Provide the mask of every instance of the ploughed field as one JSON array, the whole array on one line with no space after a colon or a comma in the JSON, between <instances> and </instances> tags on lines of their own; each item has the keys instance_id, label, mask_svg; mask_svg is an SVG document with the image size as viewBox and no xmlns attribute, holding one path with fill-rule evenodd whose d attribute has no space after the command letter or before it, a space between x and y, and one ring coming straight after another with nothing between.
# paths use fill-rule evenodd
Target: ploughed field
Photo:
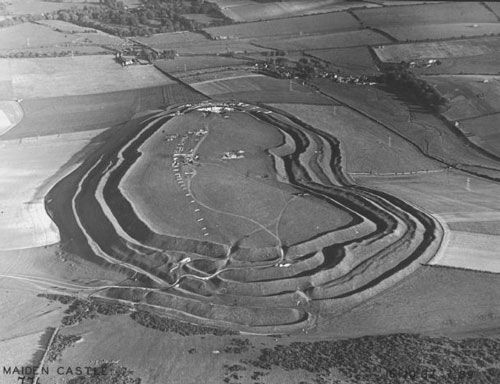
<instances>
[{"instance_id":1,"label":"ploughed field","mask_svg":"<svg viewBox=\"0 0 500 384\"><path fill-rule=\"evenodd\" d=\"M97 296L127 303L135 308L192 322L258 333L290 333L315 327L320 309L340 313L394 284L434 256L442 239L442 229L433 218L390 194L354 184L346 174L339 141L334 135L314 128L286 112L234 102L203 102L169 108L132 121L96 155L91 157L74 173L57 184L47 196L47 209L60 228L62 244L68 240L88 257L130 271L131 279L100 291Z\"/></svg>"}]
</instances>

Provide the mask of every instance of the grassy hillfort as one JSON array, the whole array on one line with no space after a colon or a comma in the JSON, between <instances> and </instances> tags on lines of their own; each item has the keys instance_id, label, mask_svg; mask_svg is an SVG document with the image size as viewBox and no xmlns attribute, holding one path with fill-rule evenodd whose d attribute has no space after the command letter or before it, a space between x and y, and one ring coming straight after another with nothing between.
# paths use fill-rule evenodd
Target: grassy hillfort
<instances>
[{"instance_id":1,"label":"grassy hillfort","mask_svg":"<svg viewBox=\"0 0 500 384\"><path fill-rule=\"evenodd\" d=\"M495 2L358 1L138 0L98 2L22 0L0 3L0 159L0 358L3 362L0 383L17 383L22 376L39 383L342 383L496 383L500 380L498 323L500 318L500 216L499 84L500 8Z\"/></svg>"}]
</instances>

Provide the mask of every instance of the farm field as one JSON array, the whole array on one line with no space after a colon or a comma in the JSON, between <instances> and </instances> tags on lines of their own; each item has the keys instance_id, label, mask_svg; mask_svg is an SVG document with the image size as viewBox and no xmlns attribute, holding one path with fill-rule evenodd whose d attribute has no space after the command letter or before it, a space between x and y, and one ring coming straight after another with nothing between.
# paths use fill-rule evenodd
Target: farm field
<instances>
[{"instance_id":1,"label":"farm field","mask_svg":"<svg viewBox=\"0 0 500 384\"><path fill-rule=\"evenodd\" d=\"M365 302L350 313L331 319L326 316L320 332L330 333L333 327L335 335L342 338L346 334L352 337L370 334L375 331L384 334L390 334L395 332L424 333L439 336L447 335L457 339L484 337L487 341L491 337L495 337L500 311L498 301L500 276L496 274L434 266L428 266L420 269L400 284L389 289L381 295Z\"/></svg>"},{"instance_id":2,"label":"farm field","mask_svg":"<svg viewBox=\"0 0 500 384\"><path fill-rule=\"evenodd\" d=\"M40 13L71 6L102 7L97 25L120 29L123 38L58 20L26 22L0 29L0 331L0 359L8 366L50 367L39 384L109 383L144 384L255 384L398 383L467 384L500 382L500 72L500 5L494 2L299 0L210 0L237 23L205 28L183 20L178 11L203 23L221 15L204 1L157 1L126 0L122 3L73 0L0 0L0 22L14 16L13 9ZM416 74L418 88L433 87L447 102L427 90L422 100L399 87L388 72ZM176 58L155 60L152 65L119 65L115 49L144 61L150 47ZM109 378L78 377L78 373L59 374L57 367L111 367ZM21 380L3 369L0 384L13 384ZM66 15L82 26L85 22L76 10ZM418 59L439 59L441 63L427 67ZM196 30L150 35L160 29Z\"/></svg>"},{"instance_id":3,"label":"farm field","mask_svg":"<svg viewBox=\"0 0 500 384\"><path fill-rule=\"evenodd\" d=\"M0 173L1 201L0 229L0 250L6 250L27 248L43 246L59 242L59 231L45 211L43 196L54 183L68 171L67 162L96 136L102 131L93 131L20 141L0 141L1 150ZM59 154L53 157L48 154Z\"/></svg>"},{"instance_id":4,"label":"farm field","mask_svg":"<svg viewBox=\"0 0 500 384\"><path fill-rule=\"evenodd\" d=\"M212 40L199 33L187 32L177 32L173 33L156 34L149 37L137 37L133 39L157 49L174 49L181 55L207 55L224 54L230 52L241 52L256 53L267 50L253 45L249 41L243 40L232 41L230 40Z\"/></svg>"},{"instance_id":5,"label":"farm field","mask_svg":"<svg viewBox=\"0 0 500 384\"><path fill-rule=\"evenodd\" d=\"M379 33L365 29L364 30L328 33L315 36L306 36L289 38L285 39L279 38L268 38L255 40L254 43L261 46L288 51L309 50L313 50L331 48L354 47L359 46L385 44L391 42L388 38Z\"/></svg>"},{"instance_id":6,"label":"farm field","mask_svg":"<svg viewBox=\"0 0 500 384\"><path fill-rule=\"evenodd\" d=\"M349 74L363 74L372 75L380 73L374 61L374 60L367 47L357 47L353 48L342 48L310 51L306 51L306 54L330 63L333 68Z\"/></svg>"},{"instance_id":7,"label":"farm field","mask_svg":"<svg viewBox=\"0 0 500 384\"><path fill-rule=\"evenodd\" d=\"M271 102L276 101L305 103L308 104L325 104L329 101L311 89L292 81L290 91L290 80L271 78L263 75L253 74L244 74L231 77L204 81L190 84L196 90L210 97L215 97L219 99L239 99L251 102Z\"/></svg>"},{"instance_id":8,"label":"farm field","mask_svg":"<svg viewBox=\"0 0 500 384\"><path fill-rule=\"evenodd\" d=\"M375 8L353 11L366 26L375 27L385 27L395 25L405 26L456 23L496 23L498 20L496 16L480 3L476 2L464 2L455 4L452 8L445 2L441 3L430 3L422 5L415 5Z\"/></svg>"},{"instance_id":9,"label":"farm field","mask_svg":"<svg viewBox=\"0 0 500 384\"><path fill-rule=\"evenodd\" d=\"M22 105L24 112L24 118L17 126L1 136L0 140L8 140L26 137L53 135L82 131L100 129L104 127L115 127L127 122L137 113L159 108L171 104L194 102L207 98L184 85L177 83L166 86L143 88L109 93L23 100Z\"/></svg>"},{"instance_id":10,"label":"farm field","mask_svg":"<svg viewBox=\"0 0 500 384\"><path fill-rule=\"evenodd\" d=\"M450 230L457 232L463 232L476 233L488 235L500 236L500 218L500 214L496 214L492 211L491 215L485 215L480 218L475 215L470 215L473 217L469 219L468 215L464 215L464 217L460 218L456 218L455 221L448 221L447 223ZM470 221L475 219L481 221Z\"/></svg>"},{"instance_id":11,"label":"farm field","mask_svg":"<svg viewBox=\"0 0 500 384\"><path fill-rule=\"evenodd\" d=\"M215 27L204 29L213 38L217 38L224 37L229 39L240 38L280 36L297 36L311 34L316 34L348 30L355 30L359 29L359 24L355 18L348 13L340 12L339 13L323 14L288 18L275 20L271 23L266 21L245 23L219 27Z\"/></svg>"},{"instance_id":12,"label":"farm field","mask_svg":"<svg viewBox=\"0 0 500 384\"><path fill-rule=\"evenodd\" d=\"M488 75L495 75L500 74L500 71L498 67L498 62L500 59L500 55L496 52L491 54L487 54L475 56L463 57L455 57L440 59L442 65L436 66L432 66L428 68L414 68L414 72L419 75L432 74L475 74L479 75L483 74Z\"/></svg>"},{"instance_id":13,"label":"farm field","mask_svg":"<svg viewBox=\"0 0 500 384\"><path fill-rule=\"evenodd\" d=\"M217 56L197 56L195 60L189 56L181 56L174 59L156 60L153 65L161 70L168 73L173 73L184 72L216 68L222 69L225 67L237 67L245 64L249 61L229 57Z\"/></svg>"},{"instance_id":14,"label":"farm field","mask_svg":"<svg viewBox=\"0 0 500 384\"><path fill-rule=\"evenodd\" d=\"M30 59L0 59L0 78L2 82L11 82L13 97L27 99L77 95L85 95L172 84L175 82L164 75L152 66L135 66L123 68L115 62L111 55L99 55L97 56L85 56L58 58Z\"/></svg>"},{"instance_id":15,"label":"farm field","mask_svg":"<svg viewBox=\"0 0 500 384\"><path fill-rule=\"evenodd\" d=\"M417 41L434 40L460 38L483 36L496 35L500 34L500 25L497 23L467 23L454 23L423 25L397 26L384 26L379 28L401 42L408 41Z\"/></svg>"},{"instance_id":16,"label":"farm field","mask_svg":"<svg viewBox=\"0 0 500 384\"><path fill-rule=\"evenodd\" d=\"M470 269L478 269L493 272L498 272L497 242L500 237L489 234L490 230L486 229L486 234L482 233L482 219L494 220L498 215L499 204L495 194L500 193L500 188L495 184L476 178L469 177L465 174L447 171L443 173L415 175L414 176L372 177L357 176L357 180L362 184L395 193L433 213L445 225L460 222L460 232L453 230L446 236L442 247L431 263Z\"/></svg>"},{"instance_id":17,"label":"farm field","mask_svg":"<svg viewBox=\"0 0 500 384\"><path fill-rule=\"evenodd\" d=\"M72 36L65 36L63 33L57 32L48 27L33 23L24 23L2 28L0 30L0 52L5 52L11 50L18 50L23 48L52 46L61 45L66 45L72 42Z\"/></svg>"},{"instance_id":18,"label":"farm field","mask_svg":"<svg viewBox=\"0 0 500 384\"><path fill-rule=\"evenodd\" d=\"M5 133L11 129L16 125L22 120L24 114L22 109L18 102L12 101L0 101L0 137Z\"/></svg>"},{"instance_id":19,"label":"farm field","mask_svg":"<svg viewBox=\"0 0 500 384\"><path fill-rule=\"evenodd\" d=\"M467 232L451 231L448 244L443 246L442 251L429 263L433 265L439 265L498 273L500 273L500 261L498 255L498 250L500 246L500 236L485 234Z\"/></svg>"},{"instance_id":20,"label":"farm field","mask_svg":"<svg viewBox=\"0 0 500 384\"><path fill-rule=\"evenodd\" d=\"M300 15L306 15L339 11L360 7L377 7L377 4L369 3L358 1L321 0L313 2L303 1L294 1L267 3L261 3L245 1L239 3L232 3L226 4L223 2L216 1L221 7L224 14L231 19L237 22L246 22L270 19L283 18Z\"/></svg>"},{"instance_id":21,"label":"farm field","mask_svg":"<svg viewBox=\"0 0 500 384\"><path fill-rule=\"evenodd\" d=\"M500 97L499 78L494 76L468 75L459 75L453 76L440 75L434 76L423 77L441 93L445 97L449 100L449 109L442 114L450 121L459 121L465 119L469 119L485 115L489 115L500 112Z\"/></svg>"},{"instance_id":22,"label":"farm field","mask_svg":"<svg viewBox=\"0 0 500 384\"><path fill-rule=\"evenodd\" d=\"M394 62L398 63L402 61L409 61L417 59L436 59L462 57L468 57L489 54L494 54L498 52L498 48L500 43L498 38L494 37L483 37L471 39L430 42L424 42L405 44L393 44L374 48L374 51L382 62Z\"/></svg>"},{"instance_id":23,"label":"farm field","mask_svg":"<svg viewBox=\"0 0 500 384\"><path fill-rule=\"evenodd\" d=\"M46 26L55 31L64 33L68 34L91 33L98 33L105 34L91 27L85 27L74 24L61 20L45 20L43 19L36 21L35 25L39 25ZM119 38L112 36L116 39L120 39Z\"/></svg>"},{"instance_id":24,"label":"farm field","mask_svg":"<svg viewBox=\"0 0 500 384\"><path fill-rule=\"evenodd\" d=\"M79 0L65 0L56 2L52 2L40 0L21 0L17 1L5 1L6 7L3 13L10 15L17 15L40 14L48 12L56 11L62 9L68 9L72 7L82 7L89 4L87 2Z\"/></svg>"},{"instance_id":25,"label":"farm field","mask_svg":"<svg viewBox=\"0 0 500 384\"><path fill-rule=\"evenodd\" d=\"M39 58L88 55L110 55L115 50L124 48L128 44L124 39L91 29L86 29L58 20L44 20L37 23L24 23L2 28L3 36L0 40L0 56L11 58ZM88 32L73 32L73 26L78 30L85 30ZM68 32L61 30L61 28L67 30ZM54 26L48 25L54 23Z\"/></svg>"}]
</instances>

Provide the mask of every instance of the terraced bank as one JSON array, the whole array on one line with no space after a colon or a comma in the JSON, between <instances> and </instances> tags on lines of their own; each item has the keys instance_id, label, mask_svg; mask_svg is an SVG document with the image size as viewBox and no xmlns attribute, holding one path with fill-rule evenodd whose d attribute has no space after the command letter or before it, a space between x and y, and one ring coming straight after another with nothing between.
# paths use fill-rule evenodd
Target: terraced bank
<instances>
[{"instance_id":1,"label":"terraced bank","mask_svg":"<svg viewBox=\"0 0 500 384\"><path fill-rule=\"evenodd\" d=\"M47 197L61 195L60 206L71 207L70 213L51 204L55 221L60 227L71 220L71 232L61 230L62 238L69 236L94 258L134 272L139 280L100 291L99 296L128 302L138 309L195 323L248 332L276 334L303 331L315 327L320 311L342 312L392 285L412 272L435 254L441 241L442 229L432 217L394 196L354 184L344 173L339 141L334 137L278 110L238 103L202 103L171 108L148 116L136 124L128 126L116 143L109 143L101 153L88 160L76 173L59 183ZM223 124L226 118L245 123L248 130L266 128L276 131L274 143L267 147L250 145L242 160L221 160L209 151L211 135L217 135L217 129L208 125ZM143 210L149 199L140 199L141 190L156 189L155 205L170 204L173 215L163 214L165 226L152 223ZM148 165L161 170L141 179L129 177L138 165L146 170ZM269 191L268 209L262 209L259 189ZM177 131L180 120L190 118L189 131ZM237 143L237 134L229 123L227 135ZM145 148L166 148L156 154L144 153ZM225 199L210 199L218 190ZM174 206L187 207L176 214ZM231 228L231 236L224 233L228 230L217 228ZM258 169L258 174L252 174L249 169ZM229 183L222 175L230 174ZM331 212L331 218L320 213Z\"/></svg>"}]
</instances>

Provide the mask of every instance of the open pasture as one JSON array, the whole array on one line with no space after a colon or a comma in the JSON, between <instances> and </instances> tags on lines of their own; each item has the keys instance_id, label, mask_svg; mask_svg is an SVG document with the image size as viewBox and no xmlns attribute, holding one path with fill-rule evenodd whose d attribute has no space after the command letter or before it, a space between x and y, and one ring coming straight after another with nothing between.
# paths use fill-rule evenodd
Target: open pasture
<instances>
[{"instance_id":1,"label":"open pasture","mask_svg":"<svg viewBox=\"0 0 500 384\"><path fill-rule=\"evenodd\" d=\"M500 113L482 116L472 119L468 119L461 122L459 128L467 137L472 142L480 147L497 156L500 156Z\"/></svg>"},{"instance_id":2,"label":"open pasture","mask_svg":"<svg viewBox=\"0 0 500 384\"><path fill-rule=\"evenodd\" d=\"M270 19L282 18L340 11L360 7L377 7L377 4L367 3L360 1L328 0L321 0L312 2L303 0L301 1L293 1L279 2L263 3L243 1L239 4L231 3L226 5L222 2L217 2L221 7L223 13L229 18L237 22L246 22Z\"/></svg>"},{"instance_id":3,"label":"open pasture","mask_svg":"<svg viewBox=\"0 0 500 384\"><path fill-rule=\"evenodd\" d=\"M0 59L0 79L4 81L11 81L14 97L26 99L93 94L125 90L130 89L172 84L174 82L152 66L133 66L123 68L115 62L113 57L109 55L97 55L93 56L85 56L57 58L31 59Z\"/></svg>"},{"instance_id":4,"label":"open pasture","mask_svg":"<svg viewBox=\"0 0 500 384\"><path fill-rule=\"evenodd\" d=\"M359 29L359 24L355 18L348 13L342 12L336 13L296 17L274 20L272 23L267 21L244 23L218 27L208 28L204 30L213 38L231 39L236 38L244 38L274 36L300 36L310 34L315 34L326 33L335 31L354 30Z\"/></svg>"},{"instance_id":5,"label":"open pasture","mask_svg":"<svg viewBox=\"0 0 500 384\"><path fill-rule=\"evenodd\" d=\"M277 231L284 245L289 245L298 244L325 233L332 232L332 237L340 240L340 236L337 237L335 232L341 227L349 225L353 217L347 212L341 209L336 209L325 202L315 198L307 197L294 197L288 201L283 212L278 218L278 222Z\"/></svg>"},{"instance_id":6,"label":"open pasture","mask_svg":"<svg viewBox=\"0 0 500 384\"><path fill-rule=\"evenodd\" d=\"M459 23L494 23L498 21L496 16L479 2L463 2L455 3L452 8L448 2L442 2L444 3L403 6L386 7L357 10L353 11L366 26L375 27L385 27L389 25L409 26L414 25L436 24Z\"/></svg>"},{"instance_id":7,"label":"open pasture","mask_svg":"<svg viewBox=\"0 0 500 384\"><path fill-rule=\"evenodd\" d=\"M36 23L45 26L72 39L70 44L79 46L83 44L92 45L122 45L126 44L125 40L119 37L88 27L84 27L60 20L41 20Z\"/></svg>"},{"instance_id":8,"label":"open pasture","mask_svg":"<svg viewBox=\"0 0 500 384\"><path fill-rule=\"evenodd\" d=\"M399 26L382 26L379 28L399 41L419 41L461 38L492 35L496 35L500 33L500 23L442 23L444 24L421 25Z\"/></svg>"},{"instance_id":9,"label":"open pasture","mask_svg":"<svg viewBox=\"0 0 500 384\"><path fill-rule=\"evenodd\" d=\"M66 45L71 43L73 39L72 37L56 31L46 26L33 23L24 23L2 28L0 28L0 52L6 53L10 50L19 50L23 48L42 47L61 45Z\"/></svg>"},{"instance_id":10,"label":"open pasture","mask_svg":"<svg viewBox=\"0 0 500 384\"><path fill-rule=\"evenodd\" d=\"M251 75L246 74L227 78L209 80L191 84L192 87L205 95L219 99L236 99L251 102L292 102L310 104L331 104L328 100L309 88L286 79L277 79L261 75L252 74Z\"/></svg>"},{"instance_id":11,"label":"open pasture","mask_svg":"<svg viewBox=\"0 0 500 384\"><path fill-rule=\"evenodd\" d=\"M394 44L382 46L374 48L375 53L382 62L393 62L398 63L402 61L409 61L417 59L436 59L474 56L497 53L500 46L500 42L498 38L494 37L482 37L471 39L414 43L404 44Z\"/></svg>"},{"instance_id":12,"label":"open pasture","mask_svg":"<svg viewBox=\"0 0 500 384\"><path fill-rule=\"evenodd\" d=\"M353 48L342 48L312 51L306 52L307 54L327 62L331 64L332 67L344 73L353 74L367 74L371 75L380 73L374 61L374 60L367 47L357 47Z\"/></svg>"},{"instance_id":13,"label":"open pasture","mask_svg":"<svg viewBox=\"0 0 500 384\"><path fill-rule=\"evenodd\" d=\"M470 75L463 75L452 76L441 75L437 76L423 77L440 92L440 94L449 100L449 109L443 114L448 120L453 121L472 118L495 113L500 112L500 81L498 77L492 76Z\"/></svg>"},{"instance_id":14,"label":"open pasture","mask_svg":"<svg viewBox=\"0 0 500 384\"><path fill-rule=\"evenodd\" d=\"M268 38L256 40L255 44L265 47L288 51L309 50L332 48L353 47L360 46L385 44L391 42L388 38L379 33L365 29L363 30L338 32L321 34L322 35L311 36L295 37L286 39L272 38Z\"/></svg>"},{"instance_id":15,"label":"open pasture","mask_svg":"<svg viewBox=\"0 0 500 384\"><path fill-rule=\"evenodd\" d=\"M247 220L244 216L236 214L229 209L221 209L212 205L205 196L204 189L216 184L223 183L226 177L240 178L246 182L245 177L236 172L230 172L225 176L215 177L212 173L217 174L224 165L220 158L224 151L233 150L231 144L241 147L241 143L231 141L232 134L221 136L226 130L217 129L212 133L211 125L222 124L222 119L226 124L225 128L230 129L224 119L217 116L206 118L201 114L192 113L169 121L139 148L142 155L129 170L120 185L120 190L132 204L142 220L156 232L191 238L204 238L204 233L209 233L208 239L223 242L232 242L246 234L261 229L253 222ZM206 140L210 139L208 145L216 145L218 150L209 157L200 149L201 162L207 161L209 164L194 168L195 175L188 176L189 171L184 165L175 171L171 165L174 153L180 144L163 141L166 135L176 134L190 137L182 143L183 152L187 153L197 145L194 137L186 132L207 128L211 132ZM273 141L281 138L272 130L265 132L256 122L252 122L256 130L264 133L261 140L268 139L268 145L272 145ZM258 147L250 141L242 148L249 150L256 151ZM270 200L275 197L270 186L266 192L271 192ZM212 170L211 162L217 162L219 166ZM196 187L200 178L202 191ZM226 219L225 211L232 215ZM209 228L204 232L203 227ZM213 134L215 138L209 138ZM221 138L220 144L217 138ZM262 141L260 145L265 145Z\"/></svg>"}]
</instances>

